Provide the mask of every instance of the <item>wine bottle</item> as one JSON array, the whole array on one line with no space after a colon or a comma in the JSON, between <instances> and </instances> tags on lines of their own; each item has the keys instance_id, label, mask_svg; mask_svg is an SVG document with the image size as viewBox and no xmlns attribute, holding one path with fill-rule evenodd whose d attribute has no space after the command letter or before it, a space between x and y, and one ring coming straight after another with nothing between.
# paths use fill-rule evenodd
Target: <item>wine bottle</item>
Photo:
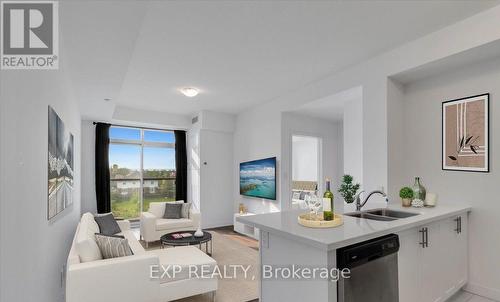
<instances>
[{"instance_id":1,"label":"wine bottle","mask_svg":"<svg viewBox=\"0 0 500 302\"><path fill-rule=\"evenodd\" d=\"M333 216L334 210L334 206L333 204L334 196L330 189L330 180L326 178L326 189L323 195L323 219L329 221L329 220L333 220L334 214Z\"/></svg>"}]
</instances>

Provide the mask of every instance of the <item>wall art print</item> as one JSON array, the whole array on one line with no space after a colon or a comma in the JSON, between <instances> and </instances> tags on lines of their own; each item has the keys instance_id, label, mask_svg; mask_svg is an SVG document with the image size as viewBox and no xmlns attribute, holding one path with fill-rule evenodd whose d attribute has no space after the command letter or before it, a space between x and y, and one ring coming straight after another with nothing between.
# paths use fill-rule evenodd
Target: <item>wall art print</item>
<instances>
[{"instance_id":1,"label":"wall art print","mask_svg":"<svg viewBox=\"0 0 500 302\"><path fill-rule=\"evenodd\" d=\"M466 171L479 172L489 172L489 93L455 100L447 101L442 103L442 170Z\"/></svg>"},{"instance_id":2,"label":"wall art print","mask_svg":"<svg viewBox=\"0 0 500 302\"><path fill-rule=\"evenodd\" d=\"M63 122L54 110L49 105L48 116L48 198L47 219L50 220L73 203L74 166L74 140L73 136L68 130Z\"/></svg>"}]
</instances>

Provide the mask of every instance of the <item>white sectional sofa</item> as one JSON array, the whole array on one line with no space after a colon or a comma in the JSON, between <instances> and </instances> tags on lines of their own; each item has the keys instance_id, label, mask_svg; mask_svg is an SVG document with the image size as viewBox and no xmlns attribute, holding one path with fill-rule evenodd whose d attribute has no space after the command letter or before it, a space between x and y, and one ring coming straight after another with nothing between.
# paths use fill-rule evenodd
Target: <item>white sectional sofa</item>
<instances>
[{"instance_id":1,"label":"white sectional sofa","mask_svg":"<svg viewBox=\"0 0 500 302\"><path fill-rule=\"evenodd\" d=\"M146 243L147 248L148 243L160 240L162 235L173 232L196 230L200 223L200 213L192 208L189 211L189 218L173 219L164 219L165 205L168 202L152 202L149 207L149 211L141 213L140 222L140 233L142 238ZM175 202L183 203L183 201L177 201Z\"/></svg>"},{"instance_id":2,"label":"white sectional sofa","mask_svg":"<svg viewBox=\"0 0 500 302\"><path fill-rule=\"evenodd\" d=\"M121 235L128 239L129 244L134 255L110 259L102 259L99 249L95 241L95 233L99 233L99 228L91 213L87 213L82 216L75 235L67 261L66 302L165 302L205 293L211 293L213 301L217 287L217 279L209 276L195 275L189 273L189 267L205 267L209 271L217 265L216 261L195 247L191 246L146 251L135 237L130 228L130 223L125 220L118 222L122 232L116 235ZM175 266L183 268L181 272L174 274L151 273L162 266L166 268Z\"/></svg>"}]
</instances>

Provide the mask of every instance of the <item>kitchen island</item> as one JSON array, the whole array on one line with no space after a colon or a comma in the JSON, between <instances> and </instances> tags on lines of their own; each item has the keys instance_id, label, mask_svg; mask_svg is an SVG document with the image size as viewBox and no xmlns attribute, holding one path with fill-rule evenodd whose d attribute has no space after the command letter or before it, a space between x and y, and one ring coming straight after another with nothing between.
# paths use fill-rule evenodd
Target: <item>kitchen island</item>
<instances>
[{"instance_id":1,"label":"kitchen island","mask_svg":"<svg viewBox=\"0 0 500 302\"><path fill-rule=\"evenodd\" d=\"M443 301L461 288L467 282L467 231L468 213L472 208L467 205L449 205L441 204L433 208L404 208L394 205L387 207L394 210L419 214L414 216L390 221L381 221L344 216L344 225L329 229L313 229L298 225L297 218L301 211L289 211L238 217L236 221L260 229L260 262L263 274L267 271L267 276L262 276L260 289L261 301L265 302L280 301L302 301L309 298L315 301L337 301L337 284L329 279L321 278L299 278L276 273L293 266L304 268L337 268L336 251L340 248L389 234L398 234L400 242L400 250L398 254L399 299L406 302L419 301Z\"/></svg>"}]
</instances>

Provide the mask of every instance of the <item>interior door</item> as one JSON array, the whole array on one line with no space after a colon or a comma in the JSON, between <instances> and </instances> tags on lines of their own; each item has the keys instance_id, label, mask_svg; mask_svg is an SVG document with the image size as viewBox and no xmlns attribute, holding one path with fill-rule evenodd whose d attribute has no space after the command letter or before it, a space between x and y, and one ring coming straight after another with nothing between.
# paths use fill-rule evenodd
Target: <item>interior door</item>
<instances>
[{"instance_id":1,"label":"interior door","mask_svg":"<svg viewBox=\"0 0 500 302\"><path fill-rule=\"evenodd\" d=\"M207 130L201 130L200 141L201 163L201 184L200 199L202 220L202 224L204 228L231 225L233 222L234 196L233 177L234 179L233 144L233 138L231 133L222 132Z\"/></svg>"}]
</instances>

